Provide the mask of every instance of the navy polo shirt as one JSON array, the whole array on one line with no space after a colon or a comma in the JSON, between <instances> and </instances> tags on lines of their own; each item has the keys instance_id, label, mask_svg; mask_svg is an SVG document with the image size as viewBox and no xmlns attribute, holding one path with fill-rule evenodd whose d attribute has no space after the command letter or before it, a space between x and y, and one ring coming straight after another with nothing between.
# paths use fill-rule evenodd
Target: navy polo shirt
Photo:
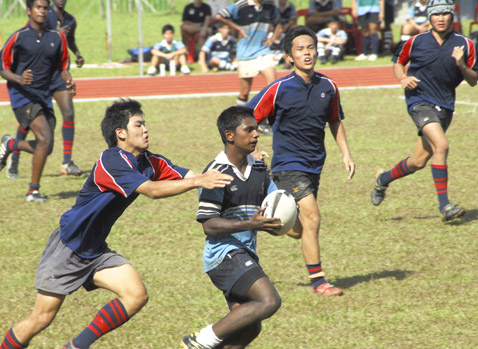
<instances>
[{"instance_id":1,"label":"navy polo shirt","mask_svg":"<svg viewBox=\"0 0 478 349\"><path fill-rule=\"evenodd\" d=\"M478 65L475 54L475 48L473 41L453 31L448 34L440 46L431 31L411 37L392 58L392 62L404 65L410 63L407 73L408 76L415 76L420 80L416 89L410 90L405 90L405 94L408 110L410 111L413 105L422 101L426 101L446 109L453 111L455 102L455 89L462 82L464 78L452 55L454 48L458 46L464 46L464 58L465 62L469 68L478 71Z\"/></svg>"},{"instance_id":2,"label":"navy polo shirt","mask_svg":"<svg viewBox=\"0 0 478 349\"><path fill-rule=\"evenodd\" d=\"M78 50L75 39L75 32L77 25L76 19L68 12L64 11L62 20L54 10L53 6L51 6L48 13L46 25L46 28L53 30L57 30L58 22L60 22L60 27L67 26L69 30L66 36L69 47L75 54Z\"/></svg>"},{"instance_id":3,"label":"navy polo shirt","mask_svg":"<svg viewBox=\"0 0 478 349\"><path fill-rule=\"evenodd\" d=\"M52 109L51 94L49 88L54 70L66 70L68 67L69 56L66 38L62 33L45 29L40 38L38 31L29 25L22 28L17 31L8 39L0 53L0 70L10 70L17 75L21 75L26 69L32 69L33 79L32 84L28 85L22 85L9 81L7 83L12 108L15 109L31 102L38 102Z\"/></svg>"},{"instance_id":4,"label":"navy polo shirt","mask_svg":"<svg viewBox=\"0 0 478 349\"><path fill-rule=\"evenodd\" d=\"M251 100L247 106L252 108L258 124L266 118L273 122L272 126L273 134L273 145L272 172L289 171L301 171L320 175L326 156L326 151L324 142L326 122L335 123L344 118L337 86L334 81L319 73L315 72L309 84L294 72L288 76L280 79L264 89Z\"/></svg>"}]
</instances>

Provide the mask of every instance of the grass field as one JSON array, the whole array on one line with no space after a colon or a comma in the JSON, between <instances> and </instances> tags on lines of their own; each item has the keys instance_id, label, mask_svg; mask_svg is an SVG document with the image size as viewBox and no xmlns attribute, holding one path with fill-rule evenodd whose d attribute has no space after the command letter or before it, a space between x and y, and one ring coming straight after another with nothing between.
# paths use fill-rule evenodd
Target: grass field
<instances>
[{"instance_id":1,"label":"grass field","mask_svg":"<svg viewBox=\"0 0 478 349\"><path fill-rule=\"evenodd\" d=\"M415 128L407 115L401 89L343 90L341 95L346 117L345 124L352 152L357 165L357 175L348 183L339 151L329 133L326 139L328 158L323 174L318 199L323 217L321 240L324 268L333 283L345 289L345 296L338 298L326 298L313 295L308 284L299 242L286 237L275 237L259 233L259 252L261 263L282 296L283 304L278 313L263 323L263 332L250 348L476 348L478 344L476 313L478 306L478 274L475 263L478 246L478 196L476 177L478 115L475 90L467 86L460 86L455 119L448 133L451 145L449 160L450 171L449 191L451 199L468 208L467 216L456 222L442 224L429 168L392 184L381 207L373 207L369 197L377 168L390 168L414 149ZM227 310L221 294L202 272L201 256L204 238L200 225L194 221L198 194L194 191L181 196L157 201L141 197L126 212L115 225L108 240L110 247L126 256L140 273L149 291L150 301L145 308L121 328L107 335L95 344L94 348L176 348L182 335L218 320ZM34 303L34 281L36 266L48 237L57 226L61 214L72 206L85 178L67 178L59 176L61 157L61 128L57 127L55 152L49 158L42 180L42 192L51 198L47 204L26 203L23 196L28 186L31 156L22 153L19 179L13 182L5 177L5 170L0 173L0 237L0 337L4 335L11 325L28 314ZM234 103L234 97L194 99L194 112L184 100L144 101L143 105L150 134L151 150L171 158L175 163L200 171L223 148L215 127L216 116L226 107ZM98 309L112 298L113 294L100 290L90 293L80 290L67 298L53 325L35 338L29 348L57 348L84 329ZM99 124L108 102L76 103L76 134L74 161L84 169L90 169L105 146L99 130ZM0 107L0 133L12 133L17 126L10 107ZM264 150L270 149L271 138L263 136L259 139Z\"/></svg>"}]
</instances>

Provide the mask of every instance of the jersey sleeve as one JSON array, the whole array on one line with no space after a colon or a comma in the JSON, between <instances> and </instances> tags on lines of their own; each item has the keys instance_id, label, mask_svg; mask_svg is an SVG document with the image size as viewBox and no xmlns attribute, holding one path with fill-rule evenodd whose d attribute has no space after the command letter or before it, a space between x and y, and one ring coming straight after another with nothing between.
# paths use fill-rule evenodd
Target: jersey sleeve
<instances>
[{"instance_id":1,"label":"jersey sleeve","mask_svg":"<svg viewBox=\"0 0 478 349\"><path fill-rule=\"evenodd\" d=\"M60 56L58 69L61 70L67 70L69 67L69 58L68 45L66 37L63 33L59 32L58 33L59 37L60 35L61 43Z\"/></svg>"},{"instance_id":2,"label":"jersey sleeve","mask_svg":"<svg viewBox=\"0 0 478 349\"><path fill-rule=\"evenodd\" d=\"M8 39L3 48L0 52L0 70L10 70L12 67L14 60L14 46L19 35L19 33L15 33Z\"/></svg>"},{"instance_id":3,"label":"jersey sleeve","mask_svg":"<svg viewBox=\"0 0 478 349\"><path fill-rule=\"evenodd\" d=\"M153 181L168 180L174 180L183 179L190 170L173 164L171 160L161 155L153 154L149 154L148 159L153 167L154 175L152 179Z\"/></svg>"},{"instance_id":4,"label":"jersey sleeve","mask_svg":"<svg viewBox=\"0 0 478 349\"><path fill-rule=\"evenodd\" d=\"M466 62L468 67L469 68L475 71L478 71L478 62L476 56L477 51L474 43L471 39L467 38L466 37L467 49L467 58Z\"/></svg>"},{"instance_id":5,"label":"jersey sleeve","mask_svg":"<svg viewBox=\"0 0 478 349\"><path fill-rule=\"evenodd\" d=\"M213 36L212 36L208 38L200 50L206 53L210 53L212 47L213 41Z\"/></svg>"},{"instance_id":6,"label":"jersey sleeve","mask_svg":"<svg viewBox=\"0 0 478 349\"><path fill-rule=\"evenodd\" d=\"M335 82L331 81L332 84L335 90L335 94L333 99L330 104L329 111L329 116L328 120L329 124L335 123L340 121L344 119L344 114L341 106L339 92L338 88Z\"/></svg>"},{"instance_id":7,"label":"jersey sleeve","mask_svg":"<svg viewBox=\"0 0 478 349\"><path fill-rule=\"evenodd\" d=\"M94 181L100 191L113 191L125 197L129 197L141 184L148 180L148 178L138 171L138 164L135 158L131 155L130 157L126 154L122 152L117 152L105 151L97 162L94 171Z\"/></svg>"},{"instance_id":8,"label":"jersey sleeve","mask_svg":"<svg viewBox=\"0 0 478 349\"><path fill-rule=\"evenodd\" d=\"M413 36L404 43L398 51L397 49L397 51L392 58L392 62L400 64L404 66L407 65L410 59L411 50L415 39L416 39L416 36Z\"/></svg>"},{"instance_id":9,"label":"jersey sleeve","mask_svg":"<svg viewBox=\"0 0 478 349\"><path fill-rule=\"evenodd\" d=\"M175 44L176 50L179 50L185 47L184 43L180 41L176 41Z\"/></svg>"},{"instance_id":10,"label":"jersey sleeve","mask_svg":"<svg viewBox=\"0 0 478 349\"><path fill-rule=\"evenodd\" d=\"M235 3L232 3L232 4L225 8L219 11L218 14L222 17L229 20L232 20L238 17L238 13L239 13L238 9Z\"/></svg>"},{"instance_id":11,"label":"jersey sleeve","mask_svg":"<svg viewBox=\"0 0 478 349\"><path fill-rule=\"evenodd\" d=\"M254 109L254 115L258 124L264 120L268 117L275 115L275 102L278 91L279 90L280 82L277 82L269 86L264 89L251 100L246 106L250 108Z\"/></svg>"}]
</instances>

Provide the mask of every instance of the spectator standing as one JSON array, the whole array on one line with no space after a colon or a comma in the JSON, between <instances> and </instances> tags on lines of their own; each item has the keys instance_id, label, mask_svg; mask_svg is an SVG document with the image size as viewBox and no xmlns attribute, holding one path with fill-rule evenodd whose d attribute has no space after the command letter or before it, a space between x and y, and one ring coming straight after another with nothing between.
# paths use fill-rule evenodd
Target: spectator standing
<instances>
[{"instance_id":1,"label":"spectator standing","mask_svg":"<svg viewBox=\"0 0 478 349\"><path fill-rule=\"evenodd\" d=\"M279 12L273 0L239 0L224 9L223 9L216 15L216 19L228 25L238 32L239 37L237 47L237 54L238 68L240 83L240 91L237 100L237 104L241 106L245 105L248 100L253 78L259 74L262 74L268 85L275 80L275 65L274 56L269 48L279 37L282 27L279 22L280 20ZM272 134L271 128L268 124L264 123L258 126L261 133L268 135ZM268 34L273 27L273 35L268 38Z\"/></svg>"},{"instance_id":2,"label":"spectator standing","mask_svg":"<svg viewBox=\"0 0 478 349\"><path fill-rule=\"evenodd\" d=\"M384 0L352 0L352 16L358 19L362 32L362 53L354 59L358 61L364 60L375 61L378 57L380 43L380 39L378 33L378 27L384 16Z\"/></svg>"}]
</instances>

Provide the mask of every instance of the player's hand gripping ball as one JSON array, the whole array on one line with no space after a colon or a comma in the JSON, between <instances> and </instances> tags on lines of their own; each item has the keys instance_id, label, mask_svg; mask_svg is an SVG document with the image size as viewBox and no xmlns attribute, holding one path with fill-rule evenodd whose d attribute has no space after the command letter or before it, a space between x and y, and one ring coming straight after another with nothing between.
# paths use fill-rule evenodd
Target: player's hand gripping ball
<instances>
[{"instance_id":1,"label":"player's hand gripping ball","mask_svg":"<svg viewBox=\"0 0 478 349\"><path fill-rule=\"evenodd\" d=\"M296 221L298 213L297 209L297 205L295 200L291 194L284 190L275 190L266 196L266 197L263 201L261 206L266 208L263 213L263 216L269 218L280 218L283 225L284 225L282 229L274 234L278 236L285 234L293 227Z\"/></svg>"}]
</instances>

